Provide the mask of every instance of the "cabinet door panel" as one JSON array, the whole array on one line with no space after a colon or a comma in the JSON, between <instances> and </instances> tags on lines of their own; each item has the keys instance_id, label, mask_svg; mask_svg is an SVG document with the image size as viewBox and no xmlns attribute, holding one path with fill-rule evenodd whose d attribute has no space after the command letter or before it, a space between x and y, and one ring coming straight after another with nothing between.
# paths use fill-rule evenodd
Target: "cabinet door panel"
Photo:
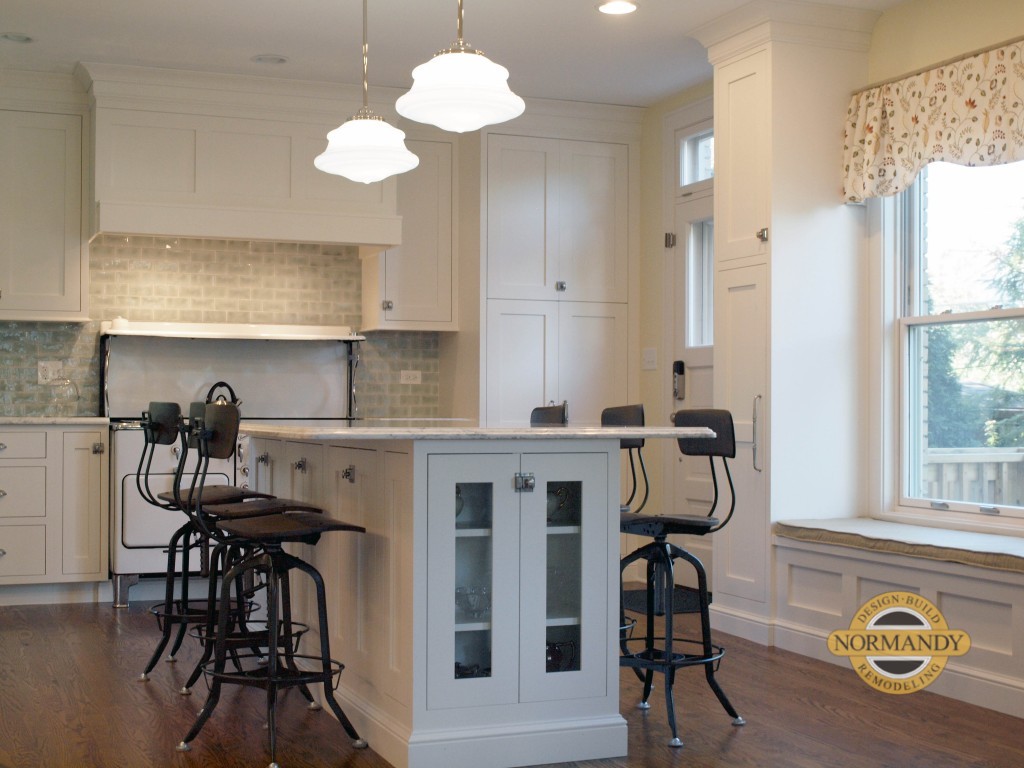
<instances>
[{"instance_id":1,"label":"cabinet door panel","mask_svg":"<svg viewBox=\"0 0 1024 768\"><path fill-rule=\"evenodd\" d=\"M769 227L769 195L770 191L769 162L770 131L769 90L770 77L767 51L761 50L716 69L715 79L715 124L716 140L715 209L716 241L715 258L720 263L731 259L768 253L768 244L757 237L758 230Z\"/></svg>"},{"instance_id":2,"label":"cabinet door panel","mask_svg":"<svg viewBox=\"0 0 1024 768\"><path fill-rule=\"evenodd\" d=\"M519 495L514 492L512 480L519 467L519 457L513 454L467 455L429 455L428 460L427 532L429 557L427 565L427 708L440 709L515 703L519 697L518 641L520 592Z\"/></svg>"},{"instance_id":3,"label":"cabinet door panel","mask_svg":"<svg viewBox=\"0 0 1024 768\"><path fill-rule=\"evenodd\" d=\"M535 475L535 492L521 494L521 585L519 666L521 682L520 701L539 701L601 696L607 690L608 634L608 600L607 561L609 468L606 454L530 453L522 456L522 472Z\"/></svg>"},{"instance_id":4,"label":"cabinet door panel","mask_svg":"<svg viewBox=\"0 0 1024 768\"><path fill-rule=\"evenodd\" d=\"M101 574L106 575L105 541L103 524L107 510L103 508L104 496L102 490L104 453L95 453L92 446L105 443L104 436L96 432L66 432L64 436L63 466L62 571L65 575Z\"/></svg>"},{"instance_id":5,"label":"cabinet door panel","mask_svg":"<svg viewBox=\"0 0 1024 768\"><path fill-rule=\"evenodd\" d=\"M733 412L738 455L731 465L737 493L736 520L713 537L714 590L761 602L766 601L768 540L767 447L768 284L767 265L720 271L716 275L715 298L715 404Z\"/></svg>"},{"instance_id":6,"label":"cabinet door panel","mask_svg":"<svg viewBox=\"0 0 1024 768\"><path fill-rule=\"evenodd\" d=\"M558 280L565 282L565 291L558 294L565 300L578 301L627 302L628 204L628 150L625 145L575 141L562 141L561 173L558 180L559 220Z\"/></svg>"},{"instance_id":7,"label":"cabinet door panel","mask_svg":"<svg viewBox=\"0 0 1024 768\"><path fill-rule=\"evenodd\" d=\"M81 118L76 115L29 113L0 110L0 272L0 317L26 319L49 312L66 313L70 317L84 313L81 219Z\"/></svg>"},{"instance_id":8,"label":"cabinet door panel","mask_svg":"<svg viewBox=\"0 0 1024 768\"><path fill-rule=\"evenodd\" d=\"M383 327L392 327L393 323L410 322L450 323L453 319L452 284L452 257L453 237L452 214L452 144L443 142L409 141L407 146L421 159L418 167L398 178L398 213L402 216L403 244L387 250L384 255L384 299L393 303L393 308L385 311Z\"/></svg>"},{"instance_id":9,"label":"cabinet door panel","mask_svg":"<svg viewBox=\"0 0 1024 768\"><path fill-rule=\"evenodd\" d=\"M487 297L492 298L515 299L554 299L557 276L558 222L556 185L559 165L559 142L555 140L499 135L491 135L488 140L487 183Z\"/></svg>"},{"instance_id":10,"label":"cabinet door panel","mask_svg":"<svg viewBox=\"0 0 1024 768\"><path fill-rule=\"evenodd\" d=\"M559 390L558 373L559 348L558 335L558 302L488 300L487 308L486 415L488 427L528 425L531 410L557 398Z\"/></svg>"},{"instance_id":11,"label":"cabinet door panel","mask_svg":"<svg viewBox=\"0 0 1024 768\"><path fill-rule=\"evenodd\" d=\"M628 365L627 306L622 304L583 302L559 302L558 375L557 402L568 400L570 422L575 425L599 425L601 410L613 404L624 404L627 399L627 369Z\"/></svg>"}]
</instances>

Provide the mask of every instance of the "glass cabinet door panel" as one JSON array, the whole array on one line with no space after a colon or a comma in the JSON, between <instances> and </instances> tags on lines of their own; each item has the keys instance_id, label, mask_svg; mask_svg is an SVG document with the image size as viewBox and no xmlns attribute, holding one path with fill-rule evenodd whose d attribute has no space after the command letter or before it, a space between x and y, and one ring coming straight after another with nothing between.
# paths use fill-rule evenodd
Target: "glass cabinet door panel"
<instances>
[{"instance_id":1,"label":"glass cabinet door panel","mask_svg":"<svg viewBox=\"0 0 1024 768\"><path fill-rule=\"evenodd\" d=\"M519 523L518 498L512 488L519 457L506 454L480 455L437 454L428 456L427 532L428 542L427 585L428 707L433 709L514 702L517 698L517 659Z\"/></svg>"},{"instance_id":2,"label":"glass cabinet door panel","mask_svg":"<svg viewBox=\"0 0 1024 768\"><path fill-rule=\"evenodd\" d=\"M521 493L521 547L522 553L521 590L520 701L541 701L600 695L608 685L607 661L609 598L607 551L611 510L608 493L609 471L618 472L618 465L611 469L607 453L523 453L521 471L534 474L537 493Z\"/></svg>"}]
</instances>

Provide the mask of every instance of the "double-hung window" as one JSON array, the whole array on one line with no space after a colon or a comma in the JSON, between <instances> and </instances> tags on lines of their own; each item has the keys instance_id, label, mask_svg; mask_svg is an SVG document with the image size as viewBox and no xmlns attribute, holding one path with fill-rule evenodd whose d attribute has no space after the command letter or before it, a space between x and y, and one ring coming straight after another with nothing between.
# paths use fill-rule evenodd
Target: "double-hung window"
<instances>
[{"instance_id":1,"label":"double-hung window","mask_svg":"<svg viewBox=\"0 0 1024 768\"><path fill-rule=\"evenodd\" d=\"M1024 518L1024 162L986 167L968 167L939 163L929 164L897 202L901 305L898 326L901 371L899 377L900 505L934 510L935 515L963 512Z\"/></svg>"}]
</instances>

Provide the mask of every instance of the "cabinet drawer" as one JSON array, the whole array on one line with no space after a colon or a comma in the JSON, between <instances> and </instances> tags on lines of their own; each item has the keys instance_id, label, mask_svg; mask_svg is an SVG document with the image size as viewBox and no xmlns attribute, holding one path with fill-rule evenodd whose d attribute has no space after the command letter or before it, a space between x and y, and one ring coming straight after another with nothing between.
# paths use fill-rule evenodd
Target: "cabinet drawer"
<instances>
[{"instance_id":1,"label":"cabinet drawer","mask_svg":"<svg viewBox=\"0 0 1024 768\"><path fill-rule=\"evenodd\" d=\"M17 576L32 576L45 575L45 525L33 525L31 526L0 526L0 577Z\"/></svg>"},{"instance_id":2,"label":"cabinet drawer","mask_svg":"<svg viewBox=\"0 0 1024 768\"><path fill-rule=\"evenodd\" d=\"M29 517L44 517L46 513L46 467L6 467L0 466L0 518Z\"/></svg>"},{"instance_id":3,"label":"cabinet drawer","mask_svg":"<svg viewBox=\"0 0 1024 768\"><path fill-rule=\"evenodd\" d=\"M0 431L0 459L46 458L46 433L41 431L12 432Z\"/></svg>"}]
</instances>

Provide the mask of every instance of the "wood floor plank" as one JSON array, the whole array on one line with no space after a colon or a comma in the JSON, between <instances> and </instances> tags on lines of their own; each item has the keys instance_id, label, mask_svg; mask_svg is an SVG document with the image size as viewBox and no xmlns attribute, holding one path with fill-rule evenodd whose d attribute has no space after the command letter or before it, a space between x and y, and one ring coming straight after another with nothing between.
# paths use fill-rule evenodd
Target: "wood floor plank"
<instances>
[{"instance_id":1,"label":"wood floor plank","mask_svg":"<svg viewBox=\"0 0 1024 768\"><path fill-rule=\"evenodd\" d=\"M677 677L675 701L683 749L670 749L660 678L647 711L636 709L641 687L630 670L620 672L621 710L629 725L629 755L625 758L562 764L563 768L1017 768L1024 765L1024 731L1021 720L924 691L896 697L869 689L849 667L820 662L722 634L715 639L728 648L717 678L748 725L735 728L707 686L700 669L681 670ZM188 637L176 664L161 661L146 684L136 680L156 643L158 634L155 619L139 604L127 610L90 605L0 607L0 768L252 768L269 762L263 691L227 687L219 706L187 755L174 751L206 698L202 681L190 697L178 693L197 656L197 643ZM326 712L310 712L296 690L282 695L278 728L278 759L287 768L387 768L388 764L372 750L354 750L338 724Z\"/></svg>"}]
</instances>

